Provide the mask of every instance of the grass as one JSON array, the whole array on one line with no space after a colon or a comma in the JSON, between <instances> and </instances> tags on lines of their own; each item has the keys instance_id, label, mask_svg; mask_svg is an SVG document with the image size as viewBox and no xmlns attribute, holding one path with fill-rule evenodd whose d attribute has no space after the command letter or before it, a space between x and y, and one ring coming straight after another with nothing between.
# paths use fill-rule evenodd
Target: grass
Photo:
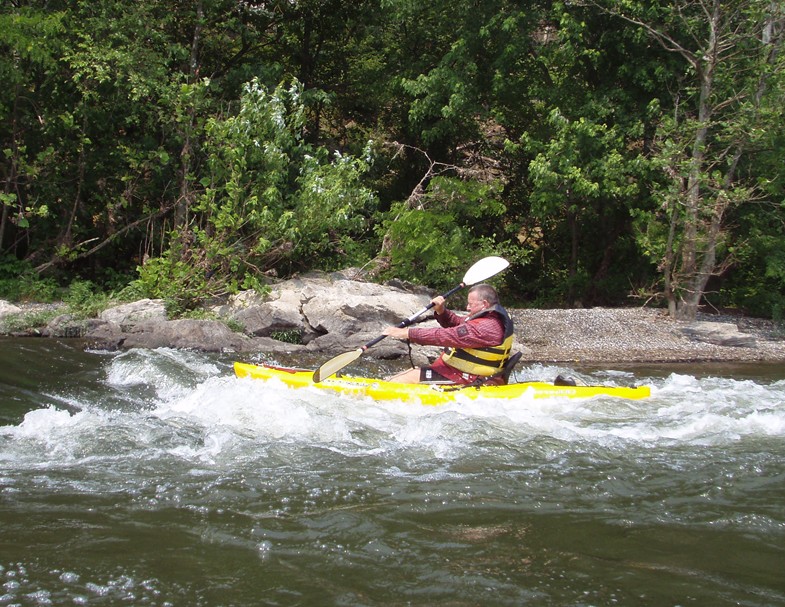
<instances>
[{"instance_id":1,"label":"grass","mask_svg":"<svg viewBox=\"0 0 785 607\"><path fill-rule=\"evenodd\" d=\"M57 316L63 313L63 308L47 308L45 309L14 313L8 314L0 317L0 334L9 334L33 331L38 328L46 326L49 322Z\"/></svg>"}]
</instances>

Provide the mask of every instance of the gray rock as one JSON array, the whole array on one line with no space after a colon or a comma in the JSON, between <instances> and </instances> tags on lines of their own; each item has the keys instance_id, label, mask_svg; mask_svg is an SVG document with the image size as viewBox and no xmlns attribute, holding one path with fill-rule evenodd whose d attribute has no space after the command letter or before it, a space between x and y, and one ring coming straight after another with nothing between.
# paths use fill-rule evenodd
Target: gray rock
<instances>
[{"instance_id":1,"label":"gray rock","mask_svg":"<svg viewBox=\"0 0 785 607\"><path fill-rule=\"evenodd\" d=\"M71 314L61 314L52 319L41 332L41 336L56 338L82 338L92 333L109 324L99 319L84 319L76 318Z\"/></svg>"},{"instance_id":2,"label":"gray rock","mask_svg":"<svg viewBox=\"0 0 785 607\"><path fill-rule=\"evenodd\" d=\"M246 351L250 344L250 337L231 331L222 321L184 319L169 321L146 321L135 325L127 332L121 345L124 349L137 348L155 348L166 347L182 349L190 349L208 352L235 351Z\"/></svg>"},{"instance_id":3,"label":"gray rock","mask_svg":"<svg viewBox=\"0 0 785 607\"><path fill-rule=\"evenodd\" d=\"M114 351L122 348L124 344L127 334L123 331L117 323L102 322L93 327L83 335L89 347L93 349L100 350Z\"/></svg>"},{"instance_id":4,"label":"gray rock","mask_svg":"<svg viewBox=\"0 0 785 607\"><path fill-rule=\"evenodd\" d=\"M410 293L401 289L340 278L336 280L320 277L310 278L294 278L275 285L269 296L261 297L252 292L247 292L234 297L219 312L241 323L248 334L256 336L272 336L275 332L296 331L300 333L303 343L307 344L320 336L328 334L341 335L346 337L373 330L380 331L387 326L395 324L427 305L430 299L427 295Z\"/></svg>"},{"instance_id":5,"label":"gray rock","mask_svg":"<svg viewBox=\"0 0 785 607\"><path fill-rule=\"evenodd\" d=\"M254 291L246 291L231 298L229 306L223 309L223 313L243 326L247 334L254 336L263 336L268 337L277 332L298 332L302 337L312 332L304 321L301 310L301 295L295 290L276 289L267 297L258 296Z\"/></svg>"},{"instance_id":6,"label":"gray rock","mask_svg":"<svg viewBox=\"0 0 785 607\"><path fill-rule=\"evenodd\" d=\"M0 300L0 317L12 314L17 314L22 312L21 308L5 300Z\"/></svg>"},{"instance_id":7,"label":"gray rock","mask_svg":"<svg viewBox=\"0 0 785 607\"><path fill-rule=\"evenodd\" d=\"M720 322L696 321L686 324L681 327L681 331L693 340L726 347L735 347L754 348L757 344L757 338L753 335L742 333L735 324Z\"/></svg>"},{"instance_id":8,"label":"gray rock","mask_svg":"<svg viewBox=\"0 0 785 607\"><path fill-rule=\"evenodd\" d=\"M163 300L159 300L144 299L138 301L109 308L103 311L99 316L100 320L117 324L124 330L134 326L142 322L150 320L158 320L162 321L167 319L165 307Z\"/></svg>"}]
</instances>

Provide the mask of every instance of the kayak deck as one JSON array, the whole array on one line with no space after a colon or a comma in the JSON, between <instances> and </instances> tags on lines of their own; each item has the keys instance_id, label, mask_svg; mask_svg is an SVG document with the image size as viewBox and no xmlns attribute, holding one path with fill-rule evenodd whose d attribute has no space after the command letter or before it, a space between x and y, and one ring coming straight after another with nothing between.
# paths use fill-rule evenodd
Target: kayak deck
<instances>
[{"instance_id":1,"label":"kayak deck","mask_svg":"<svg viewBox=\"0 0 785 607\"><path fill-rule=\"evenodd\" d=\"M650 396L650 388L646 386L629 387L609 386L573 386L559 385L543 382L521 382L498 386L469 386L418 384L401 384L378 379L338 375L327 378L318 383L313 382L313 370L288 368L262 364L258 365L235 362L234 369L237 377L267 380L277 380L292 388L312 388L352 396L368 397L381 401L418 401L424 405L438 405L462 399L512 399L524 397L537 399L550 398L589 398L597 396L605 396L628 399L642 399Z\"/></svg>"}]
</instances>

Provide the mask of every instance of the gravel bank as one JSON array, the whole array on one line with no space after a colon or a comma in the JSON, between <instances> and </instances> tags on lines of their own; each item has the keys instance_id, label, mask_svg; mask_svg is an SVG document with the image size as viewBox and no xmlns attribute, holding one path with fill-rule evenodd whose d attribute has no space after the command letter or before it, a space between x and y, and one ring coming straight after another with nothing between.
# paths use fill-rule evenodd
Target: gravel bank
<instances>
[{"instance_id":1,"label":"gravel bank","mask_svg":"<svg viewBox=\"0 0 785 607\"><path fill-rule=\"evenodd\" d=\"M768 320L701 315L695 323L671 320L666 311L646 308L540 310L515 309L510 311L515 321L519 347L523 350L526 362L754 362L785 362L785 328Z\"/></svg>"}]
</instances>

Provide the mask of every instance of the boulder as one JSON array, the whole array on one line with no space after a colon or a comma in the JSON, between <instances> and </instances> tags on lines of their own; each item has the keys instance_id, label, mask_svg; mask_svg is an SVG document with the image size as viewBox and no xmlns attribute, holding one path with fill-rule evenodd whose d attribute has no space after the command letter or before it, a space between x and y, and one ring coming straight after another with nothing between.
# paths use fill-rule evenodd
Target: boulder
<instances>
[{"instance_id":1,"label":"boulder","mask_svg":"<svg viewBox=\"0 0 785 607\"><path fill-rule=\"evenodd\" d=\"M45 337L62 338L81 338L101 329L107 325L112 324L98 319L87 319L77 318L70 314L60 314L47 323L46 327L41 331L41 335Z\"/></svg>"},{"instance_id":2,"label":"boulder","mask_svg":"<svg viewBox=\"0 0 785 607\"><path fill-rule=\"evenodd\" d=\"M163 321L167 319L167 316L163 300L157 299L144 299L138 301L109 308L105 310L99 315L99 319L106 322L117 324L124 330L134 326L144 321L155 320Z\"/></svg>"},{"instance_id":3,"label":"boulder","mask_svg":"<svg viewBox=\"0 0 785 607\"><path fill-rule=\"evenodd\" d=\"M269 295L260 296L252 292L247 292L234 297L219 312L242 324L247 334L255 336L270 336L277 332L299 332L302 343L307 344L320 336L329 334L351 337L361 332L380 331L387 326L395 324L428 304L430 297L426 294L417 294L398 288L340 278L336 279L314 277L310 278L294 278L274 285Z\"/></svg>"},{"instance_id":4,"label":"boulder","mask_svg":"<svg viewBox=\"0 0 785 607\"><path fill-rule=\"evenodd\" d=\"M113 350L121 346L125 339L124 333L131 330L140 323L150 321L166 321L166 314L164 304L162 300L143 299L138 301L109 308L101 313L97 319L79 319L68 313L59 315L50 321L41 333L44 337L67 338L85 338L97 348Z\"/></svg>"},{"instance_id":5,"label":"boulder","mask_svg":"<svg viewBox=\"0 0 785 607\"><path fill-rule=\"evenodd\" d=\"M223 307L219 313L228 317L242 325L246 333L253 336L269 336L277 332L298 332L304 341L308 340L307 335L312 332L304 321L301 308L301 293L294 289L275 289L267 296L260 295L252 290L243 292L231 298L228 306Z\"/></svg>"},{"instance_id":6,"label":"boulder","mask_svg":"<svg viewBox=\"0 0 785 607\"><path fill-rule=\"evenodd\" d=\"M371 332L378 333L388 326L397 324L428 304L431 298L426 295L410 293L397 288L370 283L344 280L322 286L317 290L311 291L302 306L303 315L309 325L318 335L336 333L345 336L355 335L359 332Z\"/></svg>"},{"instance_id":7,"label":"boulder","mask_svg":"<svg viewBox=\"0 0 785 607\"><path fill-rule=\"evenodd\" d=\"M18 314L22 312L22 309L15 305L5 300L0 300L0 317L12 314Z\"/></svg>"},{"instance_id":8,"label":"boulder","mask_svg":"<svg viewBox=\"0 0 785 607\"><path fill-rule=\"evenodd\" d=\"M755 336L748 334L742 333L735 324L720 322L697 321L686 324L681 327L681 332L696 341L727 347L735 347L754 348L757 344L757 340Z\"/></svg>"},{"instance_id":9,"label":"boulder","mask_svg":"<svg viewBox=\"0 0 785 607\"><path fill-rule=\"evenodd\" d=\"M122 348L157 348L164 347L199 350L204 352L245 351L249 349L250 343L250 337L232 331L227 325L220 321L187 319L169 321L149 320L135 325L127 331L121 344Z\"/></svg>"},{"instance_id":10,"label":"boulder","mask_svg":"<svg viewBox=\"0 0 785 607\"><path fill-rule=\"evenodd\" d=\"M360 348L365 344L379 336L379 333L372 333L362 332L348 336L337 333L329 333L314 339L306 347L306 351L317 352L339 352L352 350ZM392 339L385 339L367 351L368 355L380 359L397 358L407 353L407 345L403 342Z\"/></svg>"},{"instance_id":11,"label":"boulder","mask_svg":"<svg viewBox=\"0 0 785 607\"><path fill-rule=\"evenodd\" d=\"M91 349L112 351L117 350L122 348L126 339L126 335L117 323L102 322L90 328L90 330L85 332L82 337L84 337L88 345Z\"/></svg>"}]
</instances>

